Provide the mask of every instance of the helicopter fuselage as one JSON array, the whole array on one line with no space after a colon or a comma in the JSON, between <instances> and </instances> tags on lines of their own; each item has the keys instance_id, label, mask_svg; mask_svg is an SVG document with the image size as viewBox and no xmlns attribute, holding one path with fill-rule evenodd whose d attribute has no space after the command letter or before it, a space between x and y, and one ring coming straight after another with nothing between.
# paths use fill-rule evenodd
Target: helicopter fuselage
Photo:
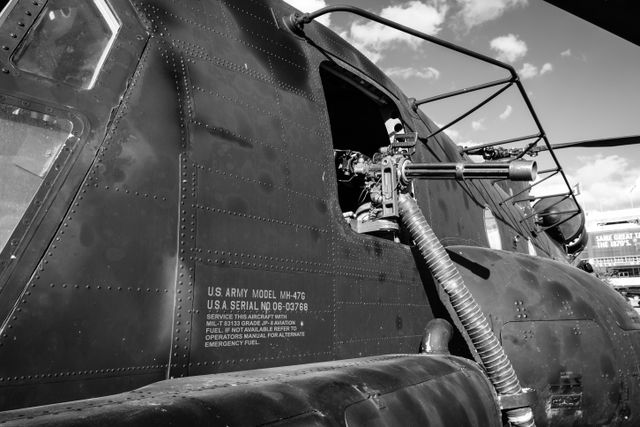
<instances>
[{"instance_id":1,"label":"helicopter fuselage","mask_svg":"<svg viewBox=\"0 0 640 427\"><path fill-rule=\"evenodd\" d=\"M296 416L291 423L361 422L375 416L396 423L404 410L429 420L429 401L450 406L441 413L464 414L470 425L501 425L499 405L449 304L409 241L389 223L367 234L353 231L361 189L337 181L335 150L353 150L371 156L390 143L385 122L393 117L418 137L414 160L427 163L470 162L444 133L426 139L437 128L373 63L320 23L307 25L303 36L293 33L282 21L295 10L279 1L95 1L78 6L66 1L35 2L19 0L5 12L0 41L2 121L17 148L1 158L0 179L8 185L3 203L21 206L0 236L7 236L0 258L0 410L0 420L17 423L26 418L74 423L73 410L115 420L148 397L139 419L156 423L154 404L178 407L176 401L197 389L202 406L227 403L237 414L216 413L238 423L265 423ZM552 425L637 423L640 367L640 319L621 297L593 277L567 264L563 249L544 232L532 233L524 208L503 202L505 190L490 179L419 182L413 188L416 200L488 318L525 387L536 388L535 419ZM297 394L278 390L277 377L283 373L313 397L277 416L262 407L253 418L233 418L254 406L229 388L235 371L262 400L274 392L291 399ZM399 356L387 359L380 355L417 353L428 321L443 317L457 326L448 355ZM503 251L491 249L483 221L488 208L496 219ZM53 162L37 161L45 150L38 143L60 139ZM386 396L390 418L384 418L384 395L398 389L416 398L413 407L400 395ZM119 394L90 405L85 401L36 409L30 407ZM186 421L194 410L186 408L170 419ZM331 398L331 380L336 382L341 404ZM349 410L347 403L366 402L367 410ZM464 395L463 401L469 403L464 411L450 401ZM442 426L465 422L443 416ZM324 368L336 377L313 376ZM264 408L281 408L283 401L275 400ZM538 256L528 255L531 242Z\"/></svg>"}]
</instances>

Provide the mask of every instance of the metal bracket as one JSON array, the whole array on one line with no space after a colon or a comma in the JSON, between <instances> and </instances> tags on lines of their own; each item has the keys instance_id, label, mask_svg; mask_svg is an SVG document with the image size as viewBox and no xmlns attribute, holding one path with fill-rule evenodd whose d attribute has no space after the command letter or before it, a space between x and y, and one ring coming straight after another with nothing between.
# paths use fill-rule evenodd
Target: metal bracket
<instances>
[{"instance_id":1,"label":"metal bracket","mask_svg":"<svg viewBox=\"0 0 640 427\"><path fill-rule=\"evenodd\" d=\"M521 393L508 394L498 395L498 402L501 410L507 410L520 408L527 407L533 407L537 400L537 392L535 389L527 388L523 388Z\"/></svg>"},{"instance_id":2,"label":"metal bracket","mask_svg":"<svg viewBox=\"0 0 640 427\"><path fill-rule=\"evenodd\" d=\"M382 162L381 178L382 186L382 213L381 218L394 218L398 216L398 191L396 191L398 186L397 177L397 167L395 163L388 158L384 158Z\"/></svg>"},{"instance_id":3,"label":"metal bracket","mask_svg":"<svg viewBox=\"0 0 640 427\"><path fill-rule=\"evenodd\" d=\"M395 232L399 231L399 226L397 222L389 220L383 219L377 219L364 222L361 222L356 219L352 219L350 223L351 228L356 232L360 234L374 233L377 232Z\"/></svg>"},{"instance_id":4,"label":"metal bracket","mask_svg":"<svg viewBox=\"0 0 640 427\"><path fill-rule=\"evenodd\" d=\"M396 134L393 135L393 140L391 143L391 148L409 148L414 149L417 143L417 132L406 132L408 133Z\"/></svg>"}]
</instances>

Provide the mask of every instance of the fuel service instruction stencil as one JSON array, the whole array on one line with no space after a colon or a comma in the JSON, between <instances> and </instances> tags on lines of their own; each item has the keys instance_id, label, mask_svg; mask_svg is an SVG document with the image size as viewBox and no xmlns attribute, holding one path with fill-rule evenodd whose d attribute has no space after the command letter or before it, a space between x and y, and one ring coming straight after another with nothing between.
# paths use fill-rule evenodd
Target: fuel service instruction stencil
<instances>
[{"instance_id":1,"label":"fuel service instruction stencil","mask_svg":"<svg viewBox=\"0 0 640 427\"><path fill-rule=\"evenodd\" d=\"M207 311L205 327L204 348L212 348L249 346L259 345L263 339L305 338L304 321L300 318L309 311L309 305L306 300L306 292L285 290L241 288L237 287L209 286L207 290Z\"/></svg>"}]
</instances>

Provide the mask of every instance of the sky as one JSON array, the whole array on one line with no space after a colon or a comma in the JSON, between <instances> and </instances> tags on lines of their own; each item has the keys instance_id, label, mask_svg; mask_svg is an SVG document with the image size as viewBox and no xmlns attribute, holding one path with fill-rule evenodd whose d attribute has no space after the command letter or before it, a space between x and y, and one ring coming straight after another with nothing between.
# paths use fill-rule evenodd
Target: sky
<instances>
[{"instance_id":1,"label":"sky","mask_svg":"<svg viewBox=\"0 0 640 427\"><path fill-rule=\"evenodd\" d=\"M617 136L640 135L640 47L626 41L541 0L285 0L302 11L312 11L327 5L348 3L429 34L510 64L517 70L551 144ZM321 22L352 43L388 74L407 95L419 99L506 77L503 71L349 14L335 13L321 18ZM579 200L586 212L640 207L640 145L616 148L566 149L555 152L572 186L579 184ZM458 144L468 146L536 133L536 127L513 86L499 97L452 128L447 134ZM445 124L495 90L488 90L428 105L422 110L439 125ZM558 180L552 179L539 186L536 193L554 193L560 190ZM542 166L548 161L541 156L538 161Z\"/></svg>"}]
</instances>

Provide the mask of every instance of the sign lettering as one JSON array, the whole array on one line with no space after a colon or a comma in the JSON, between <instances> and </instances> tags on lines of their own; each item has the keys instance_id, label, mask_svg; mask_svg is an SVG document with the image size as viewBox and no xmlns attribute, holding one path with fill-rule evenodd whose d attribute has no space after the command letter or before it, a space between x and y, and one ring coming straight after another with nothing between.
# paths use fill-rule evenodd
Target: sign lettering
<instances>
[{"instance_id":1,"label":"sign lettering","mask_svg":"<svg viewBox=\"0 0 640 427\"><path fill-rule=\"evenodd\" d=\"M306 335L303 320L295 320L296 314L303 314L309 312L309 304L306 300L306 293L299 291L277 291L273 289L252 289L235 287L209 286L207 290L207 313L205 323L204 348L211 348L259 345L265 339L285 339L300 338Z\"/></svg>"}]
</instances>

